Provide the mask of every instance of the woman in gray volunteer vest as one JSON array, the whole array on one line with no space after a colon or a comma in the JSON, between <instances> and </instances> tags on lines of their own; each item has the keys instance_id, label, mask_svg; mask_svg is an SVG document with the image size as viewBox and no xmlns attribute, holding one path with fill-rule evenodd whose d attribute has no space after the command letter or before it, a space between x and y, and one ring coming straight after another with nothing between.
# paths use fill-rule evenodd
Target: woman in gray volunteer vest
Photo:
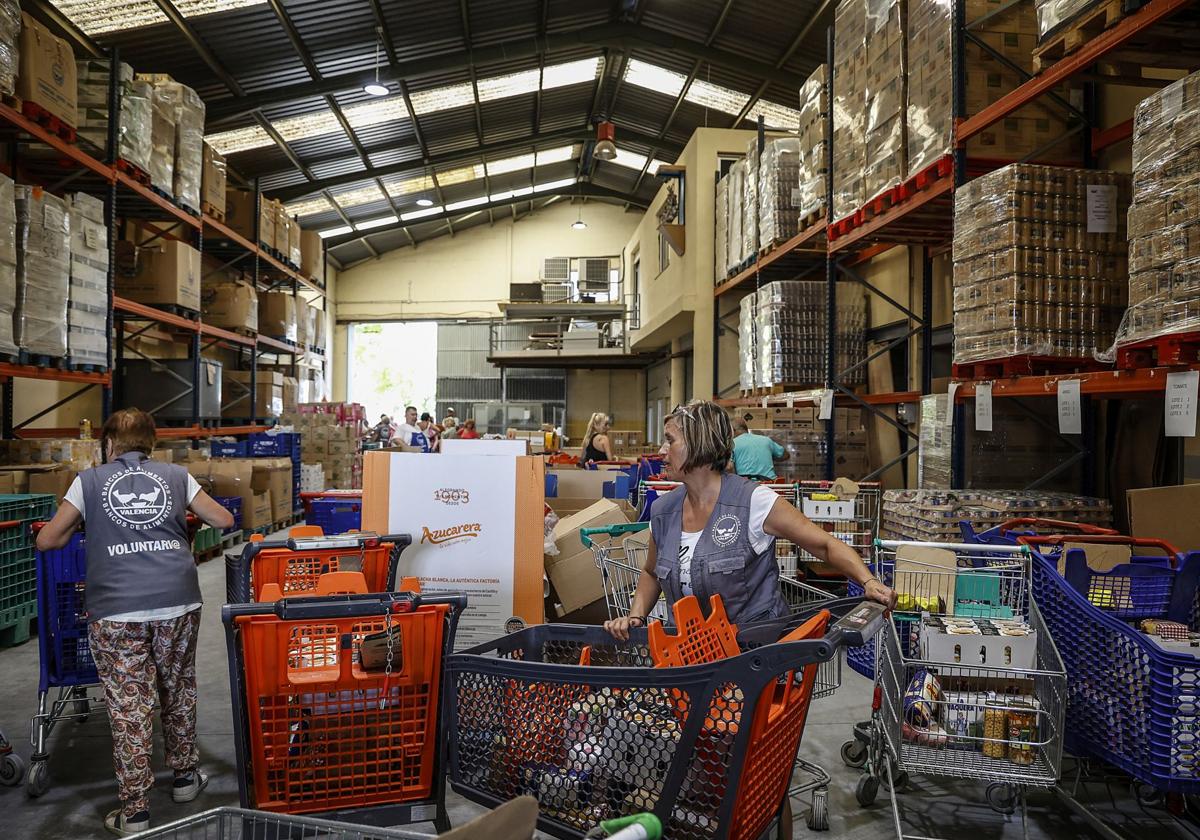
<instances>
[{"instance_id":1,"label":"woman in gray volunteer vest","mask_svg":"<svg viewBox=\"0 0 1200 840\"><path fill-rule=\"evenodd\" d=\"M102 429L101 442L106 464L81 473L70 486L59 509L37 538L37 549L44 551L64 547L79 524L86 522L86 595L90 646L104 690L114 742L114 761L121 807L106 815L104 827L121 837L150 828L149 793L155 781L151 767L154 705L159 702L167 764L174 772L172 795L175 802L192 802L209 781L200 769L196 733L196 688L195 657L202 599L186 521L188 508L213 527L223 529L233 525L233 516L203 491L184 467L148 459L156 443L155 421L148 413L132 408L113 413Z\"/></svg>"},{"instance_id":2,"label":"woman in gray volunteer vest","mask_svg":"<svg viewBox=\"0 0 1200 840\"><path fill-rule=\"evenodd\" d=\"M606 622L605 627L616 639L627 640L629 627L642 626L662 592L669 607L686 595L696 595L706 613L711 595L720 594L731 623L740 623L782 617L789 612L781 593L774 544L777 537L793 543L864 586L867 597L892 607L896 598L892 590L873 577L857 552L819 527L771 489L726 471L732 455L733 430L725 410L711 401L695 401L675 409L665 420L663 453L666 478L682 482L682 486L658 498L653 505L648 559L637 586L629 615Z\"/></svg>"}]
</instances>

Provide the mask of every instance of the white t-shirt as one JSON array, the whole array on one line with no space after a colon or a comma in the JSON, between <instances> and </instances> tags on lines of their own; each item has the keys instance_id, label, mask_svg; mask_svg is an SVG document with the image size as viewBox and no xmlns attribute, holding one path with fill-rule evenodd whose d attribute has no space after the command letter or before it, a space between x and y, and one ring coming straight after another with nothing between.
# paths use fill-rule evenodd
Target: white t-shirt
<instances>
[{"instance_id":1,"label":"white t-shirt","mask_svg":"<svg viewBox=\"0 0 1200 840\"><path fill-rule=\"evenodd\" d=\"M188 604L156 609L115 614L105 618L106 621L121 622L143 622L173 620L202 607L201 603ZM83 494L81 479L77 475L64 495L64 501L71 503L79 511L82 518L86 521L86 505ZM189 505L202 488L190 473L187 478L187 501Z\"/></svg>"},{"instance_id":2,"label":"white t-shirt","mask_svg":"<svg viewBox=\"0 0 1200 840\"><path fill-rule=\"evenodd\" d=\"M404 423L397 426L396 434L396 438L404 444L411 446L420 446L428 452L431 442L425 432L414 425Z\"/></svg>"},{"instance_id":3,"label":"white t-shirt","mask_svg":"<svg viewBox=\"0 0 1200 840\"><path fill-rule=\"evenodd\" d=\"M765 521L776 501L780 498L776 492L765 486L759 486L752 492L749 522L749 537L752 548L757 554L765 551L773 537L765 532ZM693 556L702 531L691 532L681 531L679 554L680 577L681 589L685 595L694 594L691 583L691 568Z\"/></svg>"}]
</instances>

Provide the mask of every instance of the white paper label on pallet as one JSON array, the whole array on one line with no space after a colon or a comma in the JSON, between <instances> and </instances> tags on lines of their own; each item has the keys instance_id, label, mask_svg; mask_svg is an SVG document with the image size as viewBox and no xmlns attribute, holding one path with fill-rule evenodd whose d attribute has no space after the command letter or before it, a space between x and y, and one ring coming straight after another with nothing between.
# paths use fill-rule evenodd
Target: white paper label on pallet
<instances>
[{"instance_id":1,"label":"white paper label on pallet","mask_svg":"<svg viewBox=\"0 0 1200 840\"><path fill-rule=\"evenodd\" d=\"M766 409L768 406L768 398L764 396L761 401L761 408Z\"/></svg>"},{"instance_id":2,"label":"white paper label on pallet","mask_svg":"<svg viewBox=\"0 0 1200 840\"><path fill-rule=\"evenodd\" d=\"M794 408L794 397L788 396L785 402L787 408L790 409Z\"/></svg>"},{"instance_id":3,"label":"white paper label on pallet","mask_svg":"<svg viewBox=\"0 0 1200 840\"><path fill-rule=\"evenodd\" d=\"M815 500L807 497L802 499L802 512L811 520L817 522L834 522L853 521L855 501L829 501Z\"/></svg>"},{"instance_id":4,"label":"white paper label on pallet","mask_svg":"<svg viewBox=\"0 0 1200 840\"><path fill-rule=\"evenodd\" d=\"M961 384L956 382L950 382L948 388L945 418L945 425L950 428L954 427L955 405L956 394Z\"/></svg>"},{"instance_id":5,"label":"white paper label on pallet","mask_svg":"<svg viewBox=\"0 0 1200 840\"><path fill-rule=\"evenodd\" d=\"M988 432L993 431L992 383L981 383L976 385L975 392L975 431Z\"/></svg>"},{"instance_id":6,"label":"white paper label on pallet","mask_svg":"<svg viewBox=\"0 0 1200 840\"><path fill-rule=\"evenodd\" d=\"M1087 187L1087 233L1115 233L1117 229L1117 185L1089 185Z\"/></svg>"},{"instance_id":7,"label":"white paper label on pallet","mask_svg":"<svg viewBox=\"0 0 1200 840\"><path fill-rule=\"evenodd\" d=\"M1172 120L1178 115L1182 108L1183 104L1183 82L1178 82L1169 86L1163 90L1161 95L1162 109L1162 120Z\"/></svg>"},{"instance_id":8,"label":"white paper label on pallet","mask_svg":"<svg viewBox=\"0 0 1200 840\"><path fill-rule=\"evenodd\" d=\"M1057 401L1059 430L1060 434L1082 434L1081 399L1081 382L1077 380L1062 380L1057 383Z\"/></svg>"},{"instance_id":9,"label":"white paper label on pallet","mask_svg":"<svg viewBox=\"0 0 1200 840\"><path fill-rule=\"evenodd\" d=\"M92 225L87 225L84 229L84 242L87 249L91 250L95 250L102 247L100 230Z\"/></svg>"},{"instance_id":10,"label":"white paper label on pallet","mask_svg":"<svg viewBox=\"0 0 1200 840\"><path fill-rule=\"evenodd\" d=\"M825 389L822 393L820 398L818 419L823 420L830 420L833 415L834 393L832 389Z\"/></svg>"},{"instance_id":11,"label":"white paper label on pallet","mask_svg":"<svg viewBox=\"0 0 1200 840\"><path fill-rule=\"evenodd\" d=\"M1169 437L1192 437L1196 436L1198 382L1200 384L1200 371L1194 370L1168 374L1165 395L1165 435Z\"/></svg>"},{"instance_id":12,"label":"white paper label on pallet","mask_svg":"<svg viewBox=\"0 0 1200 840\"><path fill-rule=\"evenodd\" d=\"M800 188L792 188L791 193L791 199L790 203L792 207L800 207L802 203L802 194Z\"/></svg>"}]
</instances>

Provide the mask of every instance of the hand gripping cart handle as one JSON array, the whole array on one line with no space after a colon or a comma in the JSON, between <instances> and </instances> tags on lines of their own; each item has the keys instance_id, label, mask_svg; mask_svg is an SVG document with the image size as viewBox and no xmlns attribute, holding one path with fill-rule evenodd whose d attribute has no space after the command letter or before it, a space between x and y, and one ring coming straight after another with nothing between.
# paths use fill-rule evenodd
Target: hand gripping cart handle
<instances>
[{"instance_id":1,"label":"hand gripping cart handle","mask_svg":"<svg viewBox=\"0 0 1200 840\"><path fill-rule=\"evenodd\" d=\"M273 582L295 595L297 586L310 590L315 588L316 579L321 573L340 570L339 559L357 553L359 566L374 591L391 591L395 589L400 555L413 542L409 534L380 535L370 532L357 532L348 534L297 538L292 536L246 543L240 554L233 553L226 556L227 599L229 603L251 603L264 583ZM280 567L267 571L265 561L254 562L260 556L283 555L276 558ZM257 567L271 580L256 580L252 573ZM367 565L386 561L386 569L375 568L372 574Z\"/></svg>"},{"instance_id":2,"label":"hand gripping cart handle","mask_svg":"<svg viewBox=\"0 0 1200 840\"><path fill-rule=\"evenodd\" d=\"M433 819L439 831L447 830L442 763L445 731L440 716L444 663L453 646L458 620L468 603L465 594L423 595L406 591L317 597L293 597L269 603L228 604L221 610L226 632L240 800L240 805L278 813L305 814L373 825L396 825Z\"/></svg>"}]
</instances>

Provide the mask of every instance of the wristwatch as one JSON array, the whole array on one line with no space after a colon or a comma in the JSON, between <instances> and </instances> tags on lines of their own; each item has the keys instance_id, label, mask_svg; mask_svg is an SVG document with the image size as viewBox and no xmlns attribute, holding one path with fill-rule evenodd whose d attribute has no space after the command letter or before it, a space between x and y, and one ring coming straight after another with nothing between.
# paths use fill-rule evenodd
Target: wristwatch
<instances>
[{"instance_id":1,"label":"wristwatch","mask_svg":"<svg viewBox=\"0 0 1200 840\"><path fill-rule=\"evenodd\" d=\"M641 628L646 626L646 620L645 616L635 615L629 615L627 619L634 620L639 620Z\"/></svg>"}]
</instances>

